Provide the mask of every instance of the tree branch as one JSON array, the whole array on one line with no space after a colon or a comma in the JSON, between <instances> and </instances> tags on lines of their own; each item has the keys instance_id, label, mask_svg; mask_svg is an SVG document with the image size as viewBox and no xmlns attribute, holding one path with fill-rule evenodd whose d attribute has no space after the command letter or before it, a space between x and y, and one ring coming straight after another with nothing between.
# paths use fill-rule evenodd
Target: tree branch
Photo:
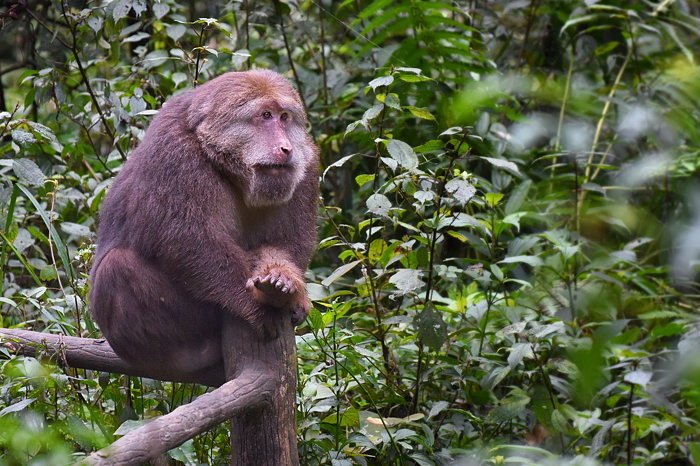
<instances>
[{"instance_id":1,"label":"tree branch","mask_svg":"<svg viewBox=\"0 0 700 466\"><path fill-rule=\"evenodd\" d=\"M251 363L239 373L237 378L228 382L212 392L205 394L188 404L179 407L170 413L162 416L131 432L104 449L89 455L82 464L97 465L118 465L139 464L166 452L198 434L229 419L239 412L257 408L262 408L270 404L274 391L279 383L266 365Z\"/></svg>"},{"instance_id":2,"label":"tree branch","mask_svg":"<svg viewBox=\"0 0 700 466\"><path fill-rule=\"evenodd\" d=\"M223 374L218 371L205 371L197 374L185 373L176 373L171 371L156 373L136 367L120 358L105 339L98 339L82 338L24 330L0 328L0 345L11 349L23 355L35 356L41 353L48 354L49 358L60 364L80 368L176 382L193 383L217 387L224 383Z\"/></svg>"}]
</instances>

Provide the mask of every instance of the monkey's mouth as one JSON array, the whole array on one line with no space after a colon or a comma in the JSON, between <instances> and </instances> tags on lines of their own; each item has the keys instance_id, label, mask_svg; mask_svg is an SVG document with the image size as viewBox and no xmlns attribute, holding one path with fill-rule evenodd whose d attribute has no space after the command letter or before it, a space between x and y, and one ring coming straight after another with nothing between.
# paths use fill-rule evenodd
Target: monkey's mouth
<instances>
[{"instance_id":1,"label":"monkey's mouth","mask_svg":"<svg viewBox=\"0 0 700 466\"><path fill-rule=\"evenodd\" d=\"M292 164L255 164L255 169L262 171L269 174L279 174L287 172L292 170Z\"/></svg>"}]
</instances>

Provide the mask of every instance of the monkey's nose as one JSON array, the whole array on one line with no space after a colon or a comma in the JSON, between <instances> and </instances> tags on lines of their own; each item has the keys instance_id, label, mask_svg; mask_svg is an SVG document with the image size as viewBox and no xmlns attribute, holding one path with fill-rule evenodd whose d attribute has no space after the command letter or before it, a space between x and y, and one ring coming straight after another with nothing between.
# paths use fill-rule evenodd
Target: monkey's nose
<instances>
[{"instance_id":1,"label":"monkey's nose","mask_svg":"<svg viewBox=\"0 0 700 466\"><path fill-rule=\"evenodd\" d=\"M290 146L285 145L281 145L276 152L276 156L278 163L283 164L288 164L291 159L291 154L292 150Z\"/></svg>"}]
</instances>

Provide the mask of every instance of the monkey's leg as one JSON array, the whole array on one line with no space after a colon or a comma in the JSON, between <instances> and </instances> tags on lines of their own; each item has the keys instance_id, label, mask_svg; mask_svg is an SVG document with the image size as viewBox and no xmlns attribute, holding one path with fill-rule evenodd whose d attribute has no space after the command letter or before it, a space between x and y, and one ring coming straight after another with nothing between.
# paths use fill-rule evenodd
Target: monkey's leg
<instances>
[{"instance_id":1,"label":"monkey's leg","mask_svg":"<svg viewBox=\"0 0 700 466\"><path fill-rule=\"evenodd\" d=\"M214 305L196 301L174 282L153 263L126 249L113 249L104 256L94 277L92 285L92 312L103 333L117 354L131 363L148 368L166 369L170 367L180 372L195 373L209 366L221 364L221 343L220 327L221 311Z\"/></svg>"}]
</instances>

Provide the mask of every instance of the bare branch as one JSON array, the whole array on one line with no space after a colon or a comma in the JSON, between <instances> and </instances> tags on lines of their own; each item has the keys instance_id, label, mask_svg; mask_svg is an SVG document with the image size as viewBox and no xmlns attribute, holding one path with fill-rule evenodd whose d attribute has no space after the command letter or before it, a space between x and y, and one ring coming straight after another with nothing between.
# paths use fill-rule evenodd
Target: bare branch
<instances>
[{"instance_id":1,"label":"bare branch","mask_svg":"<svg viewBox=\"0 0 700 466\"><path fill-rule=\"evenodd\" d=\"M223 422L239 412L269 405L279 381L275 380L274 373L261 364L250 363L237 377L211 392L201 396L191 403L179 407L172 412L156 419L124 436L106 448L90 455L80 464L99 465L122 465L139 464L162 454L200 433Z\"/></svg>"},{"instance_id":2,"label":"bare branch","mask_svg":"<svg viewBox=\"0 0 700 466\"><path fill-rule=\"evenodd\" d=\"M11 349L23 355L34 356L40 353L44 353L57 363L79 368L115 373L175 382L196 383L216 387L225 382L223 371L205 371L197 374L187 373L176 373L172 371L156 373L138 368L120 358L105 339L98 339L82 338L24 330L0 328L0 345Z\"/></svg>"}]
</instances>

